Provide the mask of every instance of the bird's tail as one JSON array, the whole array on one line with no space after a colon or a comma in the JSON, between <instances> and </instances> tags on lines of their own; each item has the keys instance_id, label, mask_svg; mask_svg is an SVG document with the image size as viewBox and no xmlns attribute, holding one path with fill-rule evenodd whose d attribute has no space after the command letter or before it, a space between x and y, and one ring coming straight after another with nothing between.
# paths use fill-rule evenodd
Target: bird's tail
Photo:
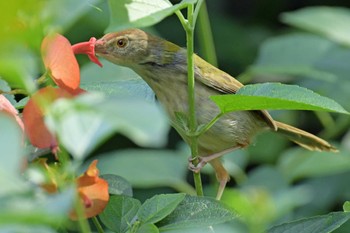
<instances>
[{"instance_id":1,"label":"bird's tail","mask_svg":"<svg viewBox=\"0 0 350 233\"><path fill-rule=\"evenodd\" d=\"M290 140L303 147L309 150L316 151L324 151L337 152L338 150L326 141L312 134L302 130L286 124L276 121L275 122L275 123L277 127L277 132L280 133L285 136Z\"/></svg>"}]
</instances>

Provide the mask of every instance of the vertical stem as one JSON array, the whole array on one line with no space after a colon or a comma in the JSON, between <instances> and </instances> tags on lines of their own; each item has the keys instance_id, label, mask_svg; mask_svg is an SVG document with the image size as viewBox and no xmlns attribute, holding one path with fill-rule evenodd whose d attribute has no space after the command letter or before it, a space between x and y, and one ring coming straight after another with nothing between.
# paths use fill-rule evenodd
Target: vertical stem
<instances>
[{"instance_id":1,"label":"vertical stem","mask_svg":"<svg viewBox=\"0 0 350 233\"><path fill-rule=\"evenodd\" d=\"M101 225L96 216L91 218L93 219L92 220L94 224L95 225L98 232L99 233L104 233L104 231Z\"/></svg>"},{"instance_id":2,"label":"vertical stem","mask_svg":"<svg viewBox=\"0 0 350 233\"><path fill-rule=\"evenodd\" d=\"M194 5L192 4L188 6L187 18L188 22L186 29L185 27L186 32L187 46L187 59L188 81L188 92L189 118L190 140L191 154L193 159L195 160L194 163L198 163L197 159L198 153L198 137L194 136L197 129L197 124L195 104L195 95L194 60L194 21L193 19ZM203 196L203 192L201 178L200 173L193 173L195 186L196 190L198 196Z\"/></svg>"},{"instance_id":3,"label":"vertical stem","mask_svg":"<svg viewBox=\"0 0 350 233\"><path fill-rule=\"evenodd\" d=\"M213 65L216 66L218 65L214 43L213 35L211 29L206 3L207 2L203 1L201 8L199 11L198 18L198 29L197 31L200 42L201 50L205 59L206 60Z\"/></svg>"}]
</instances>

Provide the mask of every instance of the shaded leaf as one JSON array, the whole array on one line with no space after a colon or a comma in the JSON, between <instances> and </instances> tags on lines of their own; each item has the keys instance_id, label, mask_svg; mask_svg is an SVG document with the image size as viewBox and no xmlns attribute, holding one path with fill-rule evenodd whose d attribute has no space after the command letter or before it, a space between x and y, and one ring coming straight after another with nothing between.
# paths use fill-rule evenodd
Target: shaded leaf
<instances>
[{"instance_id":1,"label":"shaded leaf","mask_svg":"<svg viewBox=\"0 0 350 233\"><path fill-rule=\"evenodd\" d=\"M149 224L142 224L138 230L137 229L136 233L159 233L159 231L157 227L153 224L147 223Z\"/></svg>"},{"instance_id":2,"label":"shaded leaf","mask_svg":"<svg viewBox=\"0 0 350 233\"><path fill-rule=\"evenodd\" d=\"M319 6L320 7L308 7L292 12L282 14L282 21L290 25L306 30L323 35L335 41L339 42L348 46L350 46L350 25L345 22L350 22L350 11L348 8Z\"/></svg>"},{"instance_id":3,"label":"shaded leaf","mask_svg":"<svg viewBox=\"0 0 350 233\"><path fill-rule=\"evenodd\" d=\"M164 218L172 212L185 197L185 194L160 194L162 195L157 195L145 201L140 208L137 215L138 215L139 220L144 223L156 223Z\"/></svg>"},{"instance_id":4,"label":"shaded leaf","mask_svg":"<svg viewBox=\"0 0 350 233\"><path fill-rule=\"evenodd\" d=\"M109 194L118 195L123 195L132 197L133 195L133 193L132 188L130 184L127 180L120 176L112 174L105 174L100 176L102 178L108 182L108 186Z\"/></svg>"},{"instance_id":5,"label":"shaded leaf","mask_svg":"<svg viewBox=\"0 0 350 233\"><path fill-rule=\"evenodd\" d=\"M107 153L99 156L99 166L102 172L108 174L115 174L124 177L135 187L141 188L158 187L164 186L167 187L171 187L179 191L195 194L194 190L186 181L186 175L188 171L187 166L187 155L165 150L139 150L135 149L133 150L127 150Z\"/></svg>"},{"instance_id":6,"label":"shaded leaf","mask_svg":"<svg viewBox=\"0 0 350 233\"><path fill-rule=\"evenodd\" d=\"M150 1L144 0L120 0L116 1L112 0L108 0L111 13L110 24L106 30L107 32L116 31L123 29L137 27L145 27L153 25L159 22L166 17L172 14L178 10L186 7L190 4L194 4L197 0L184 0L177 4L173 5L167 0L154 0Z\"/></svg>"},{"instance_id":7,"label":"shaded leaf","mask_svg":"<svg viewBox=\"0 0 350 233\"><path fill-rule=\"evenodd\" d=\"M186 196L185 198L172 213L159 223L159 230L164 231L174 229L184 229L194 227L203 227L210 226L234 220L237 216L235 212L224 204L216 200L209 198L204 197Z\"/></svg>"},{"instance_id":8,"label":"shaded leaf","mask_svg":"<svg viewBox=\"0 0 350 233\"><path fill-rule=\"evenodd\" d=\"M298 110L304 110L325 111L349 114L346 110L333 100L322 96L310 90L294 85L289 85L278 83L266 83L262 84L257 84L247 85L238 90L236 94L232 95L225 95L211 96L211 98L220 108L223 113L241 110L281 109Z\"/></svg>"},{"instance_id":9,"label":"shaded leaf","mask_svg":"<svg viewBox=\"0 0 350 233\"><path fill-rule=\"evenodd\" d=\"M294 232L303 233L308 233L312 232L323 233L328 233L338 228L343 224L350 219L350 213L338 212L334 212L326 215L318 216L302 219L292 222L282 224L274 227L269 230L268 229L268 233L296 233Z\"/></svg>"},{"instance_id":10,"label":"shaded leaf","mask_svg":"<svg viewBox=\"0 0 350 233\"><path fill-rule=\"evenodd\" d=\"M110 199L106 208L99 216L103 224L109 229L113 231L118 233L122 233L126 232L129 228L135 221L137 212L141 204L139 200L130 197L124 196L117 196L111 195Z\"/></svg>"},{"instance_id":11,"label":"shaded leaf","mask_svg":"<svg viewBox=\"0 0 350 233\"><path fill-rule=\"evenodd\" d=\"M270 75L268 76L276 75L300 76L328 82L334 82L338 79L333 73L318 68L315 65L319 60L327 57L327 53L337 46L329 40L314 35L298 33L296 34L290 34L267 39L260 47L259 53L254 65L250 67L247 74L250 75Z\"/></svg>"},{"instance_id":12,"label":"shaded leaf","mask_svg":"<svg viewBox=\"0 0 350 233\"><path fill-rule=\"evenodd\" d=\"M291 181L302 178L309 177L313 177L324 176L344 172L349 170L350 164L350 157L346 151L340 151L339 153L323 152L322 153L302 150L303 149L294 149L286 152L280 159L277 166L287 179Z\"/></svg>"}]
</instances>

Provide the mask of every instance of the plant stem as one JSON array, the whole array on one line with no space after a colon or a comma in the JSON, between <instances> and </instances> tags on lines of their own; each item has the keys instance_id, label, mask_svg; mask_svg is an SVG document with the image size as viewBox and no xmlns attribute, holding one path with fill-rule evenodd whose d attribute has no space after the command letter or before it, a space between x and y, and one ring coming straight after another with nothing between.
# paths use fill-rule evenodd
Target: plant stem
<instances>
[{"instance_id":1,"label":"plant stem","mask_svg":"<svg viewBox=\"0 0 350 233\"><path fill-rule=\"evenodd\" d=\"M100 233L104 233L104 231L101 225L96 216L91 218L93 219L92 220L94 224L95 225L98 232Z\"/></svg>"},{"instance_id":2,"label":"plant stem","mask_svg":"<svg viewBox=\"0 0 350 233\"><path fill-rule=\"evenodd\" d=\"M211 30L209 18L207 8L205 1L203 1L201 8L199 11L198 16L198 29L197 31L202 53L204 58L210 63L215 66L217 67L218 65L215 48L214 43L213 35Z\"/></svg>"},{"instance_id":3,"label":"plant stem","mask_svg":"<svg viewBox=\"0 0 350 233\"><path fill-rule=\"evenodd\" d=\"M194 5L190 4L187 9L187 26L185 29L186 33L187 47L187 59L188 81L188 97L189 113L188 111L189 117L189 127L191 154L194 164L198 163L198 137L194 135L197 129L197 124L195 104L195 96L194 61L194 20L193 15L194 9ZM203 191L200 173L193 173L194 180L197 196L203 196Z\"/></svg>"},{"instance_id":4,"label":"plant stem","mask_svg":"<svg viewBox=\"0 0 350 233\"><path fill-rule=\"evenodd\" d=\"M91 232L90 227L87 220L84 216L84 212L82 204L80 200L80 198L78 194L75 203L75 208L74 208L76 212L78 217L78 221L81 233L89 233Z\"/></svg>"}]
</instances>

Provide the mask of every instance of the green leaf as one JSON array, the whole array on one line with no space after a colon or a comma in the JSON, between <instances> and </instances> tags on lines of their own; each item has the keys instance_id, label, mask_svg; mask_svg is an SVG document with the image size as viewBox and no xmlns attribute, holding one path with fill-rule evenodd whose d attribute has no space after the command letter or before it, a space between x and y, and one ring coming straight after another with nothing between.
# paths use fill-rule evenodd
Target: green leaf
<instances>
[{"instance_id":1,"label":"green leaf","mask_svg":"<svg viewBox=\"0 0 350 233\"><path fill-rule=\"evenodd\" d=\"M156 223L164 218L170 214L178 205L185 197L185 194L160 194L162 195L157 195L153 197L150 199L146 200L139 210L138 214L137 214L140 221L144 223Z\"/></svg>"},{"instance_id":2,"label":"green leaf","mask_svg":"<svg viewBox=\"0 0 350 233\"><path fill-rule=\"evenodd\" d=\"M195 0L184 0L177 4L173 5L167 0L119 0L117 1L113 0L109 0L110 14L111 15L110 24L106 30L107 32L116 31L123 29L137 27L144 27L151 26L159 22L176 11L184 8L191 4L198 2Z\"/></svg>"},{"instance_id":3,"label":"green leaf","mask_svg":"<svg viewBox=\"0 0 350 233\"><path fill-rule=\"evenodd\" d=\"M335 174L341 173L349 170L350 164L350 158L349 154L345 151L340 151L339 153L323 152L322 153L310 151L303 150L298 148L299 149L290 150L283 154L278 162L278 168L284 175L288 180L293 181L301 178L312 177L317 177Z\"/></svg>"},{"instance_id":4,"label":"green leaf","mask_svg":"<svg viewBox=\"0 0 350 233\"><path fill-rule=\"evenodd\" d=\"M136 215L141 204L139 200L130 197L124 196L119 196L111 195L108 204L104 210L99 216L103 224L108 228L113 231L118 233L122 233L127 232L130 227L136 220Z\"/></svg>"},{"instance_id":5,"label":"green leaf","mask_svg":"<svg viewBox=\"0 0 350 233\"><path fill-rule=\"evenodd\" d=\"M306 30L323 35L337 42L350 46L350 25L346 22L350 22L350 10L347 8L319 6L321 7L308 7L292 12L282 14L282 21L290 25Z\"/></svg>"},{"instance_id":6,"label":"green leaf","mask_svg":"<svg viewBox=\"0 0 350 233\"><path fill-rule=\"evenodd\" d=\"M320 59L327 58L327 54L337 45L324 38L314 35L299 33L295 33L271 38L265 41L260 47L258 57L253 66L249 68L247 75L267 75L274 76L278 75L279 80L282 75L306 77L329 82L334 82L338 79L334 74L325 70L316 67L316 64Z\"/></svg>"},{"instance_id":7,"label":"green leaf","mask_svg":"<svg viewBox=\"0 0 350 233\"><path fill-rule=\"evenodd\" d=\"M101 94L93 93L87 93L74 99L61 99L55 102L51 107L46 118L46 122L51 130L57 134L61 142L65 147L75 158L80 159L85 157L109 136L116 132L121 133L128 137L140 146L154 146L156 147L163 146L166 142L169 125L165 116L158 106L153 103L150 103L141 99L128 98L106 97Z\"/></svg>"},{"instance_id":8,"label":"green leaf","mask_svg":"<svg viewBox=\"0 0 350 233\"><path fill-rule=\"evenodd\" d=\"M192 187L186 181L186 175L188 171L187 166L188 162L187 159L188 155L164 150L140 150L134 149L132 150L127 150L107 153L99 156L99 166L102 173L119 175L126 178L133 186L139 188L162 187L171 187L180 192L195 194L195 192ZM88 167L89 161L84 165Z\"/></svg>"},{"instance_id":9,"label":"green leaf","mask_svg":"<svg viewBox=\"0 0 350 233\"><path fill-rule=\"evenodd\" d=\"M203 227L210 226L230 221L237 217L236 213L230 208L222 203L213 199L205 197L187 196L185 198L172 213L159 223L159 230L164 231L175 229L184 229L192 227Z\"/></svg>"},{"instance_id":10,"label":"green leaf","mask_svg":"<svg viewBox=\"0 0 350 233\"><path fill-rule=\"evenodd\" d=\"M100 177L108 182L108 188L109 194L118 195L123 195L132 197L133 195L132 187L131 186L129 182L125 179L123 177L112 174L103 174L105 175L101 175Z\"/></svg>"},{"instance_id":11,"label":"green leaf","mask_svg":"<svg viewBox=\"0 0 350 233\"><path fill-rule=\"evenodd\" d=\"M328 233L338 228L343 224L350 219L350 213L338 212L334 212L326 215L319 216L302 219L292 222L286 223L276 226L272 227L267 233L297 233L295 232L302 233L308 233L312 232L323 233Z\"/></svg>"},{"instance_id":12,"label":"green leaf","mask_svg":"<svg viewBox=\"0 0 350 233\"><path fill-rule=\"evenodd\" d=\"M0 156L1 160L0 167L0 196L18 191L24 191L28 188L26 184L21 180L20 175L20 169L24 161L22 143L23 137L23 133L15 119L7 114L0 112L0 127L2 132L0 135L0 145L1 151Z\"/></svg>"},{"instance_id":13,"label":"green leaf","mask_svg":"<svg viewBox=\"0 0 350 233\"><path fill-rule=\"evenodd\" d=\"M101 68L97 66L93 63L89 63L83 66L81 70L81 83L80 87L88 91L94 91L103 92L106 96L119 97L123 96L128 97L141 98L151 102L155 102L155 95L151 88L147 85L145 81L133 71L131 69L124 67L115 65L105 60L102 60L103 68L103 77L101 77Z\"/></svg>"},{"instance_id":14,"label":"green leaf","mask_svg":"<svg viewBox=\"0 0 350 233\"><path fill-rule=\"evenodd\" d=\"M350 212L350 201L346 201L343 205L343 208L344 212Z\"/></svg>"},{"instance_id":15,"label":"green leaf","mask_svg":"<svg viewBox=\"0 0 350 233\"><path fill-rule=\"evenodd\" d=\"M144 224L140 226L140 228L135 232L138 233L159 233L159 229L153 224L147 223L149 224Z\"/></svg>"},{"instance_id":16,"label":"green leaf","mask_svg":"<svg viewBox=\"0 0 350 233\"><path fill-rule=\"evenodd\" d=\"M211 98L219 107L223 113L242 110L282 109L289 110L305 110L324 111L350 114L346 110L333 100L322 96L310 90L294 85L289 85L278 83L266 83L262 84L257 84L247 85L238 90L237 94L229 95L225 95L211 96Z\"/></svg>"},{"instance_id":17,"label":"green leaf","mask_svg":"<svg viewBox=\"0 0 350 233\"><path fill-rule=\"evenodd\" d=\"M93 7L102 1L100 0L78 1L62 0L57 1L47 1L45 8L46 14L50 15L50 21L49 26L52 31L60 31L65 30L72 26L78 19L85 15L90 10L97 10Z\"/></svg>"},{"instance_id":18,"label":"green leaf","mask_svg":"<svg viewBox=\"0 0 350 233\"><path fill-rule=\"evenodd\" d=\"M18 224L22 224L35 225L45 224L53 226L62 226L62 222L66 219L68 214L71 209L76 193L75 188L69 188L58 194L42 195L30 195L22 193L19 195L13 194L4 198L0 198L0 225Z\"/></svg>"}]
</instances>

